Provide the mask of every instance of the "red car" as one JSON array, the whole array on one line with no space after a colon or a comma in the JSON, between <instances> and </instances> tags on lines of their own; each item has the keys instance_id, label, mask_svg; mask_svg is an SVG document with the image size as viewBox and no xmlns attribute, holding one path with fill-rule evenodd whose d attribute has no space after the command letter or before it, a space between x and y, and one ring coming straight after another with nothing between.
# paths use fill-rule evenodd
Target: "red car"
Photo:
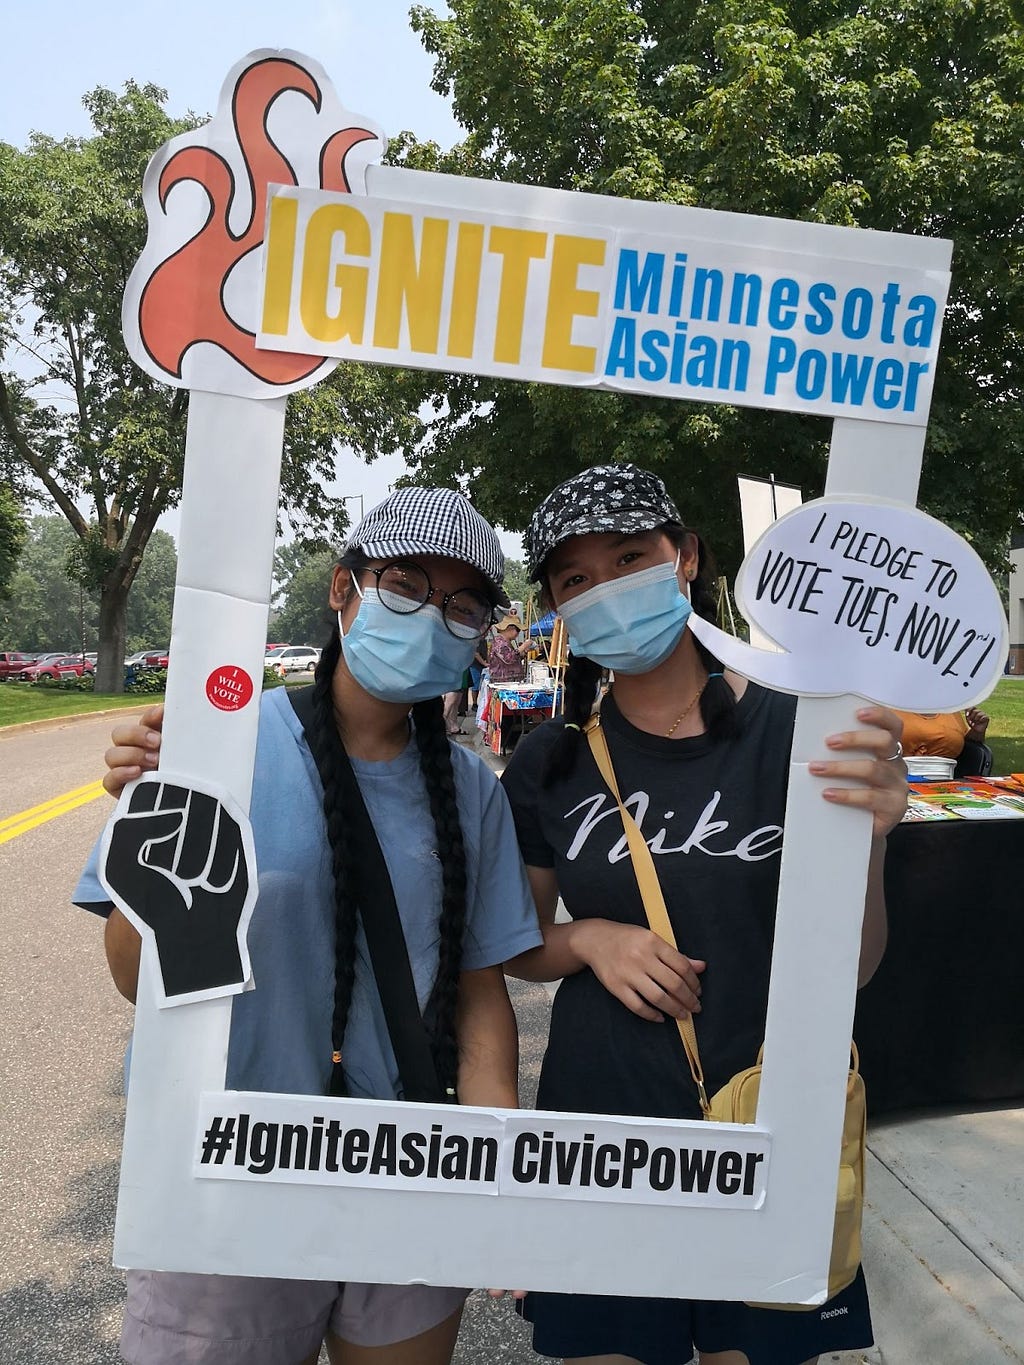
<instances>
[{"instance_id":1,"label":"red car","mask_svg":"<svg viewBox=\"0 0 1024 1365\"><path fill-rule=\"evenodd\" d=\"M36 661L36 656L29 653L0 651L0 681L17 678L22 671Z\"/></svg>"},{"instance_id":2,"label":"red car","mask_svg":"<svg viewBox=\"0 0 1024 1365\"><path fill-rule=\"evenodd\" d=\"M125 658L124 663L126 668L133 671L160 668L166 668L168 664L168 649L142 649Z\"/></svg>"},{"instance_id":3,"label":"red car","mask_svg":"<svg viewBox=\"0 0 1024 1365\"><path fill-rule=\"evenodd\" d=\"M32 664L22 670L17 676L20 681L36 681L42 678L54 680L73 675L80 676L84 673L94 673L94 665L79 655L51 654L43 655Z\"/></svg>"}]
</instances>

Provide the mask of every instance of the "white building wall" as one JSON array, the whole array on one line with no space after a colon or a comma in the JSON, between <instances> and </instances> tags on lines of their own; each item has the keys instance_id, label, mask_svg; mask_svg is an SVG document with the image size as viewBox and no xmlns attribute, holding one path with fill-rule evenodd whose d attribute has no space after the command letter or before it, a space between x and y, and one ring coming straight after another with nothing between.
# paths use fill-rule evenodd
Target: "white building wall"
<instances>
[{"instance_id":1,"label":"white building wall","mask_svg":"<svg viewBox=\"0 0 1024 1365\"><path fill-rule=\"evenodd\" d=\"M1009 578L1008 603L1009 639L1010 643L1008 673L1016 675L1024 675L1024 546L1011 549L1010 556L1012 566Z\"/></svg>"}]
</instances>

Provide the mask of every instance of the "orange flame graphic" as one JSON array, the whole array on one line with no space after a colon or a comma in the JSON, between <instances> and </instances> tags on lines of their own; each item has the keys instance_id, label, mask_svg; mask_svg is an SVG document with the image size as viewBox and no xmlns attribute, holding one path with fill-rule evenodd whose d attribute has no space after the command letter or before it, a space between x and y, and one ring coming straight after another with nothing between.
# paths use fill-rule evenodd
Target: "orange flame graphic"
<instances>
[{"instance_id":1,"label":"orange flame graphic","mask_svg":"<svg viewBox=\"0 0 1024 1365\"><path fill-rule=\"evenodd\" d=\"M146 283L139 305L138 324L143 344L156 365L180 379L184 356L191 346L206 341L223 349L253 375L272 385L290 385L308 376L324 363L322 358L256 349L254 333L235 323L224 306L224 286L230 273L246 255L262 246L269 184L299 184L293 167L269 137L266 124L271 105L286 90L304 94L319 112L323 93L312 75L296 63L276 56L255 63L241 74L233 92L232 111L235 132L248 174L252 208L244 232L236 235L229 226L229 213L236 191L234 171L224 158L206 146L183 147L164 166L159 183L160 206L165 209L170 190L183 181L197 182L207 192L210 208L204 227L179 250L159 265ZM320 188L349 192L344 162L353 147L377 136L366 128L352 127L335 132L322 146L319 161ZM191 310L181 308L185 299L193 301Z\"/></svg>"}]
</instances>

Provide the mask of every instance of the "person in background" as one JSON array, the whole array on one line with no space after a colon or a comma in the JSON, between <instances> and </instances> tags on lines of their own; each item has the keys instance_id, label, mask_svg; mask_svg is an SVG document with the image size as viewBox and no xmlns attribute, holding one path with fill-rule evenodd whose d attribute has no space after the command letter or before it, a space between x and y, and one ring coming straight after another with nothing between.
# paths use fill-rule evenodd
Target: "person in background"
<instances>
[{"instance_id":1,"label":"person in background","mask_svg":"<svg viewBox=\"0 0 1024 1365\"><path fill-rule=\"evenodd\" d=\"M496 624L488 656L488 672L491 684L521 682L525 678L526 656L532 648L528 642L515 643L522 628L519 618L508 614Z\"/></svg>"},{"instance_id":2,"label":"person in background","mask_svg":"<svg viewBox=\"0 0 1024 1365\"><path fill-rule=\"evenodd\" d=\"M924 756L936 756L957 759L961 756L966 741L984 743L990 717L975 707L962 712L944 713L919 713L899 711L895 712L903 721L902 745L905 755Z\"/></svg>"},{"instance_id":3,"label":"person in background","mask_svg":"<svg viewBox=\"0 0 1024 1365\"><path fill-rule=\"evenodd\" d=\"M495 688L522 683L526 678L527 655L533 651L529 641L515 643L523 625L517 615L509 614L499 621L495 628L488 655L488 685ZM514 745L522 731L523 722L521 714L513 710L503 710L500 723L500 751L505 754Z\"/></svg>"},{"instance_id":4,"label":"person in background","mask_svg":"<svg viewBox=\"0 0 1024 1365\"><path fill-rule=\"evenodd\" d=\"M347 754L387 864L440 1087L462 1104L517 1106L517 1032L502 968L504 959L542 941L505 798L494 776L476 755L446 738L440 695L458 686L502 599L503 558L495 532L462 496L448 489L404 488L370 511L356 528L324 589L338 622L315 670L311 729L305 730L284 687L262 696L250 814L261 880L247 939L257 988L234 997L226 1077L227 1089L394 1100L402 1095L402 1081L387 1030L354 888L362 851L352 837L337 775ZM323 1342L334 1365L448 1365L467 1290L417 1284L375 1285L129 1270L122 1357L135 1365L315 1365ZM73 899L106 918L105 943L111 972L120 993L135 1001L141 938L97 880L95 851ZM133 778L158 767L162 706L114 728L104 785L114 796ZM360 1234L339 1225L336 1238Z\"/></svg>"},{"instance_id":5,"label":"person in background","mask_svg":"<svg viewBox=\"0 0 1024 1365\"><path fill-rule=\"evenodd\" d=\"M764 1033L795 702L724 669L686 626L690 608L714 620L714 571L705 545L686 525L660 478L632 465L591 467L552 491L533 516L526 538L530 574L565 622L572 657L565 678L565 713L522 737L503 774L546 943L505 966L511 974L533 981L559 980L536 1106L542 1110L700 1119L698 1098L673 1019L693 1014L709 1093L755 1061ZM872 1332L863 1274L829 1302L807 1313L774 1311L736 1303L540 1292L527 1295L524 1316L534 1324L534 1351L583 1365L683 1365L699 1349L701 1365L802 1365L823 1353L870 1345ZM882 875L886 836L907 809L906 767L900 760L898 717L880 707L864 706L853 729L827 738L828 757L808 765L822 781L822 799L864 812L872 824L872 851L862 930L860 981L868 980L880 959L887 935ZM595 764L583 727L589 721L603 668L613 670L614 682L601 702L600 720L622 795L649 844L680 950L650 931L616 805ZM560 896L569 918L555 922Z\"/></svg>"},{"instance_id":6,"label":"person in background","mask_svg":"<svg viewBox=\"0 0 1024 1365\"><path fill-rule=\"evenodd\" d=\"M446 728L446 732L449 738L463 734L459 718L461 709L466 692L466 686L468 682L468 669L463 673L462 686L443 694L443 716Z\"/></svg>"},{"instance_id":7,"label":"person in background","mask_svg":"<svg viewBox=\"0 0 1024 1365\"><path fill-rule=\"evenodd\" d=\"M486 646L482 641L474 654L469 669L469 683L467 691L467 699L468 707L471 712L475 710L478 703L483 672L487 665Z\"/></svg>"}]
</instances>

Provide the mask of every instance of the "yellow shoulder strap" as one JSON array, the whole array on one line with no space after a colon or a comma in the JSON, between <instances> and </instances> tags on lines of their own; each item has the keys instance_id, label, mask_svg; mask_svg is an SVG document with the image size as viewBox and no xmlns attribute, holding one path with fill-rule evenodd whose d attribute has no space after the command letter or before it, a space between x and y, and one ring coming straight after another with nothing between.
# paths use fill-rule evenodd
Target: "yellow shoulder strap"
<instances>
[{"instance_id":1,"label":"yellow shoulder strap","mask_svg":"<svg viewBox=\"0 0 1024 1365\"><path fill-rule=\"evenodd\" d=\"M641 894L648 922L652 931L674 948L678 948L650 850L638 826L622 802L599 716L595 714L583 725L591 750L602 777L616 800L630 850L634 871ZM707 1117L710 1111L696 1036L692 1018L675 1020L697 1090L702 1110Z\"/></svg>"}]
</instances>

